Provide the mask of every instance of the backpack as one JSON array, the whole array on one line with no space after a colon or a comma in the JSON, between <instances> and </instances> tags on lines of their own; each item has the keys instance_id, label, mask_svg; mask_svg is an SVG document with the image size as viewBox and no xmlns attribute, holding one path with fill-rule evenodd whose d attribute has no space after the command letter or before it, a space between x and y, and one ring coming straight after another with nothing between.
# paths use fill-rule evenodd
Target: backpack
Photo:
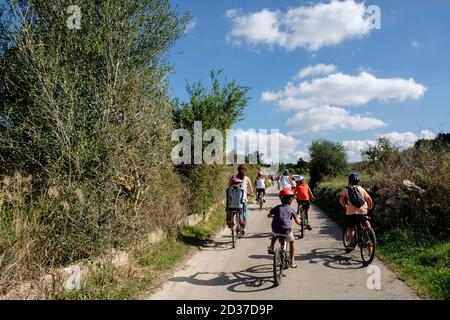
<instances>
[{"instance_id":1,"label":"backpack","mask_svg":"<svg viewBox=\"0 0 450 320\"><path fill-rule=\"evenodd\" d=\"M364 197L361 191L358 187L359 186L348 186L350 187L346 187L348 191L348 198L351 204L357 208L361 208L366 202Z\"/></svg>"},{"instance_id":2,"label":"backpack","mask_svg":"<svg viewBox=\"0 0 450 320\"><path fill-rule=\"evenodd\" d=\"M226 205L227 209L241 209L243 208L243 204L244 190L240 188L236 187L230 187L226 192Z\"/></svg>"}]
</instances>

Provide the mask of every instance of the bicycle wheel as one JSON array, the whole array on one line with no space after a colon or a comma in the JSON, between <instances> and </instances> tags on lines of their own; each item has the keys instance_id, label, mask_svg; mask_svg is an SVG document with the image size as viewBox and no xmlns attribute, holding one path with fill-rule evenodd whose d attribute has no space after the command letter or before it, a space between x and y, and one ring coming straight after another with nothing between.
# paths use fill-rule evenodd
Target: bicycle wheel
<instances>
[{"instance_id":1,"label":"bicycle wheel","mask_svg":"<svg viewBox=\"0 0 450 320\"><path fill-rule=\"evenodd\" d=\"M232 245L233 248L237 247L236 246L235 228L234 225L231 229Z\"/></svg>"},{"instance_id":2,"label":"bicycle wheel","mask_svg":"<svg viewBox=\"0 0 450 320\"><path fill-rule=\"evenodd\" d=\"M276 286L280 285L282 279L283 267L282 257L281 252L281 248L277 247L274 252L273 264L273 268L274 284Z\"/></svg>"},{"instance_id":3,"label":"bicycle wheel","mask_svg":"<svg viewBox=\"0 0 450 320\"><path fill-rule=\"evenodd\" d=\"M373 260L375 256L376 246L376 238L374 230L371 228L366 228L362 233L361 257L363 261L364 264L366 265L370 264Z\"/></svg>"},{"instance_id":4,"label":"bicycle wheel","mask_svg":"<svg viewBox=\"0 0 450 320\"><path fill-rule=\"evenodd\" d=\"M343 230L343 244L346 251L349 252L354 250L356 246L356 241L352 242L354 243L352 245L348 239L348 226L345 226Z\"/></svg>"},{"instance_id":5,"label":"bicycle wheel","mask_svg":"<svg viewBox=\"0 0 450 320\"><path fill-rule=\"evenodd\" d=\"M303 208L301 208L300 211L301 222L300 227L300 239L303 239L304 237L304 232L306 224L305 217L305 212Z\"/></svg>"},{"instance_id":6,"label":"bicycle wheel","mask_svg":"<svg viewBox=\"0 0 450 320\"><path fill-rule=\"evenodd\" d=\"M237 229L236 220L236 214L233 219L233 226L231 228L231 241L233 245L233 248L236 248L236 227Z\"/></svg>"},{"instance_id":7,"label":"bicycle wheel","mask_svg":"<svg viewBox=\"0 0 450 320\"><path fill-rule=\"evenodd\" d=\"M242 227L240 223L241 222L237 222L236 227L236 234L238 239L241 239L242 237Z\"/></svg>"}]
</instances>

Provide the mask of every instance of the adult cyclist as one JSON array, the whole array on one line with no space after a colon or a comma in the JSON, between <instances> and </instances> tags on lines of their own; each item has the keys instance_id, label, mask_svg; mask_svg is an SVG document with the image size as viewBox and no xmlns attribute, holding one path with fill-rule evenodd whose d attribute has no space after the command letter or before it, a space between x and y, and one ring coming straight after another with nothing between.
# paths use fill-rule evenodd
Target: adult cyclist
<instances>
[{"instance_id":1,"label":"adult cyclist","mask_svg":"<svg viewBox=\"0 0 450 320\"><path fill-rule=\"evenodd\" d=\"M350 243L354 243L355 237L355 227L358 222L357 219L358 216L364 216L368 214L368 210L372 208L373 202L371 198L365 189L359 186L360 180L359 174L355 173L351 173L348 178L348 186L340 192L339 201L340 204L345 210L347 221L349 227L347 236ZM350 193L352 194L352 198L360 197L361 206L358 205L352 201L351 202ZM363 228L371 227L370 223L367 219L363 224Z\"/></svg>"}]
</instances>

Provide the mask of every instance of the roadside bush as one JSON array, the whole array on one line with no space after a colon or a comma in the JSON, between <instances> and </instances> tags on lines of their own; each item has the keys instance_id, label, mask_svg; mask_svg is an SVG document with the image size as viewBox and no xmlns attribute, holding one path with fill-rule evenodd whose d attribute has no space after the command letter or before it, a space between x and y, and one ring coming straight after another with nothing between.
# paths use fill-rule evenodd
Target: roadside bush
<instances>
[{"instance_id":1,"label":"roadside bush","mask_svg":"<svg viewBox=\"0 0 450 320\"><path fill-rule=\"evenodd\" d=\"M82 12L82 30L69 30L66 24L69 1L45 0L11 1L2 15L0 62L2 73L0 89L0 112L2 119L0 142L0 288L14 281L35 276L38 269L61 265L103 253L112 247L121 247L142 239L155 228L162 228L169 233L177 230L176 222L185 216L181 201L185 191L170 162L172 119L172 106L166 94L167 84L164 79L170 69L166 61L167 51L182 34L187 21L187 16L180 17L167 0L115 0L99 1L81 0L77 2Z\"/></svg>"}]
</instances>

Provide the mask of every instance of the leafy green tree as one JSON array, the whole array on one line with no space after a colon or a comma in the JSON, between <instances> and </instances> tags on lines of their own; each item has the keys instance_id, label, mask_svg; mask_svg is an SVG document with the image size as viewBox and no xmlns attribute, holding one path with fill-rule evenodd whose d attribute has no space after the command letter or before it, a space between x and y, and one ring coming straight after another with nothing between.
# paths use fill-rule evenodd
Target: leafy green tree
<instances>
[{"instance_id":1,"label":"leafy green tree","mask_svg":"<svg viewBox=\"0 0 450 320\"><path fill-rule=\"evenodd\" d=\"M376 144L372 146L368 144L367 148L361 151L361 155L363 159L368 161L372 164L382 163L383 162L389 160L391 156L400 150L392 144L388 138L382 137L378 139Z\"/></svg>"},{"instance_id":2,"label":"leafy green tree","mask_svg":"<svg viewBox=\"0 0 450 320\"><path fill-rule=\"evenodd\" d=\"M347 164L347 154L342 144L324 140L314 140L309 147L309 153L311 159L309 165L311 181L310 183L314 186L317 182L321 181L325 176L334 177L346 170Z\"/></svg>"}]
</instances>

